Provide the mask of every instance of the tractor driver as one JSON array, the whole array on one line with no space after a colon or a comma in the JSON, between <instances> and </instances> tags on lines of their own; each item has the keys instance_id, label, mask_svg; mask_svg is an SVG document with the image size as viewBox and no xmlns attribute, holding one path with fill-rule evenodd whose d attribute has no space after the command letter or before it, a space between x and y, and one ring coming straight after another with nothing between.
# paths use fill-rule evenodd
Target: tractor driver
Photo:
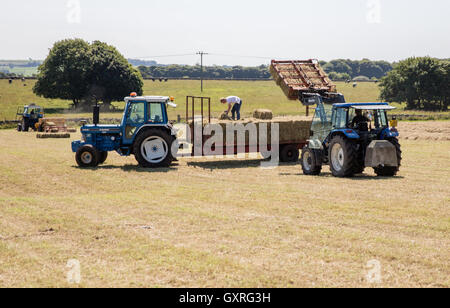
<instances>
[{"instance_id":1,"label":"tractor driver","mask_svg":"<svg viewBox=\"0 0 450 308\"><path fill-rule=\"evenodd\" d=\"M367 125L370 121L367 117L363 115L362 110L358 109L357 108L355 112L356 114L356 115L353 120L352 123L351 127L353 128L360 127L360 125L363 123L367 123Z\"/></svg>"}]
</instances>

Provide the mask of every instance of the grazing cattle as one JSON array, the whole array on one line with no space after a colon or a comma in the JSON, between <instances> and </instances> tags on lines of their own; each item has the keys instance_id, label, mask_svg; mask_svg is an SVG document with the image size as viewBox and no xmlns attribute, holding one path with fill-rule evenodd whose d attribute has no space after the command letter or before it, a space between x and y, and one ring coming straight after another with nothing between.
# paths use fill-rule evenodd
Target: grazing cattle
<instances>
[{"instance_id":1,"label":"grazing cattle","mask_svg":"<svg viewBox=\"0 0 450 308\"><path fill-rule=\"evenodd\" d=\"M353 88L355 88L359 85L356 83L357 82L353 83Z\"/></svg>"}]
</instances>

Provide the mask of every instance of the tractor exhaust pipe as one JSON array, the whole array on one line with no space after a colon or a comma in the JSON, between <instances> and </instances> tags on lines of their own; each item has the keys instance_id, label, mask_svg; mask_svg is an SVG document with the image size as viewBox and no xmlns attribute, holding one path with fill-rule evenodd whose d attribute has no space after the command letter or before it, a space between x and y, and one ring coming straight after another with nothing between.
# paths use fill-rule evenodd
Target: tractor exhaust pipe
<instances>
[{"instance_id":1,"label":"tractor exhaust pipe","mask_svg":"<svg viewBox=\"0 0 450 308\"><path fill-rule=\"evenodd\" d=\"M94 125L98 125L99 124L100 116L100 107L97 103L94 107L93 105L93 123Z\"/></svg>"}]
</instances>

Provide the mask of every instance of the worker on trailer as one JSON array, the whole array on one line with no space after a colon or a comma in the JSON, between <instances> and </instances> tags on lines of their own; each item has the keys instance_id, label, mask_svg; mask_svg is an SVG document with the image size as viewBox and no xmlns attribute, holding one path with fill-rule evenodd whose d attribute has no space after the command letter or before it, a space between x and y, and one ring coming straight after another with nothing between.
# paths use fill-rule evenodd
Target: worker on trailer
<instances>
[{"instance_id":1,"label":"worker on trailer","mask_svg":"<svg viewBox=\"0 0 450 308\"><path fill-rule=\"evenodd\" d=\"M351 128L360 127L361 124L365 126L366 125L362 123L366 123L368 128L368 124L370 121L364 114L363 116L362 110L358 109L355 110L356 115L353 120Z\"/></svg>"},{"instance_id":2,"label":"worker on trailer","mask_svg":"<svg viewBox=\"0 0 450 308\"><path fill-rule=\"evenodd\" d=\"M228 115L231 109L232 115L232 119L235 120L236 120L236 114L237 116L237 120L240 120L241 116L240 115L240 110L242 106L242 101L239 97L235 96L230 96L226 98L222 98L221 101L222 104L228 104L228 109L229 110L225 111Z\"/></svg>"}]
</instances>

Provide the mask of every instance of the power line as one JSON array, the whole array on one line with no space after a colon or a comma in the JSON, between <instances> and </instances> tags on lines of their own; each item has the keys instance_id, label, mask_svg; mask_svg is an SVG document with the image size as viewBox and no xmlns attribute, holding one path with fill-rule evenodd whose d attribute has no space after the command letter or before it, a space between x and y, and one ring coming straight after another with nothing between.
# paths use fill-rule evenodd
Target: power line
<instances>
[{"instance_id":1,"label":"power line","mask_svg":"<svg viewBox=\"0 0 450 308\"><path fill-rule=\"evenodd\" d=\"M201 92L203 92L203 57L204 55L208 55L209 54L202 51L199 52L196 52L198 53L196 54L201 56Z\"/></svg>"},{"instance_id":2,"label":"power line","mask_svg":"<svg viewBox=\"0 0 450 308\"><path fill-rule=\"evenodd\" d=\"M176 55L165 55L153 56L137 57L135 58L138 59L142 59L157 58L174 57L192 56L193 56L197 55L195 54L180 54Z\"/></svg>"},{"instance_id":3,"label":"power line","mask_svg":"<svg viewBox=\"0 0 450 308\"><path fill-rule=\"evenodd\" d=\"M226 57L243 58L247 58L264 59L273 59L273 57L265 57L259 56L241 55L236 55L224 54L220 54L212 53L211 56L222 56Z\"/></svg>"}]
</instances>

